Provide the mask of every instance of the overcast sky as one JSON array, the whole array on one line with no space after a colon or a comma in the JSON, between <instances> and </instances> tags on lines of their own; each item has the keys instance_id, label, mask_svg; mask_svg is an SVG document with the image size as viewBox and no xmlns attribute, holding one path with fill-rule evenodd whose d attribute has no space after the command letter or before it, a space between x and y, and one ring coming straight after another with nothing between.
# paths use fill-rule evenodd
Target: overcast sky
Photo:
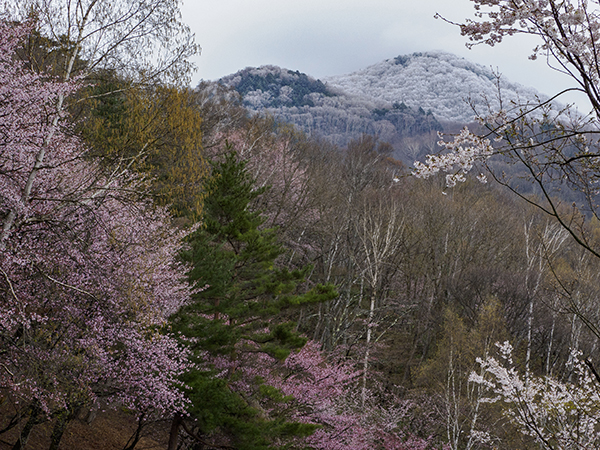
<instances>
[{"instance_id":1,"label":"overcast sky","mask_svg":"<svg viewBox=\"0 0 600 450\"><path fill-rule=\"evenodd\" d=\"M511 81L534 87L543 93L550 95L569 85L566 76L552 72L541 59L534 62L527 59L535 42L523 36L515 37L493 48L481 45L469 51L458 28L434 18L436 12L453 21L460 22L472 15L473 9L469 0L183 0L183 19L192 29L203 52L195 61L199 69L194 78L194 86L200 79L214 80L249 66L255 67L270 64L306 73L316 78L349 73L393 57L420 51L441 50L457 54L479 64L497 69Z\"/></svg>"}]
</instances>

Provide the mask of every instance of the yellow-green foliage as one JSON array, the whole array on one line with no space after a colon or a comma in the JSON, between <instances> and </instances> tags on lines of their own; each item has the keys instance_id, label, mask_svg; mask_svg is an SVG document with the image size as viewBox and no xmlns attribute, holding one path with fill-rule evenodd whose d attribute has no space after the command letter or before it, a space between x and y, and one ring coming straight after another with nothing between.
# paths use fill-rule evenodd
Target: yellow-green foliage
<instances>
[{"instance_id":1,"label":"yellow-green foliage","mask_svg":"<svg viewBox=\"0 0 600 450\"><path fill-rule=\"evenodd\" d=\"M194 93L190 90L159 85L151 87L132 86L127 81L111 76L90 89L90 98L85 102L88 109L82 128L82 135L92 147L92 155L103 159L111 169L127 169L146 175L150 182L158 203L170 205L173 214L194 220L200 216L204 194L201 187L207 172L202 145L201 113L194 105Z\"/></svg>"},{"instance_id":2,"label":"yellow-green foliage","mask_svg":"<svg viewBox=\"0 0 600 450\"><path fill-rule=\"evenodd\" d=\"M494 350L496 342L504 342L508 336L500 304L496 298L489 298L482 306L475 325L469 329L462 318L448 306L444 312L443 324L437 346L437 350L434 357L424 365L418 378L418 384L433 390L446 389L448 377L453 376L461 379L466 389L466 381L471 371L476 370L479 366L476 362L476 358L485 356Z\"/></svg>"}]
</instances>

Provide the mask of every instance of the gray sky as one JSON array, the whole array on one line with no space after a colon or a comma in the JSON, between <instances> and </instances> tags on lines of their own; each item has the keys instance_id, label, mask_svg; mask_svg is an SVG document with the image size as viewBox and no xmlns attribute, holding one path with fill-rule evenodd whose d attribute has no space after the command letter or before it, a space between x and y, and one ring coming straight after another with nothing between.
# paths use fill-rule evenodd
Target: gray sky
<instances>
[{"instance_id":1,"label":"gray sky","mask_svg":"<svg viewBox=\"0 0 600 450\"><path fill-rule=\"evenodd\" d=\"M436 12L453 21L460 22L472 15L473 9L469 0L183 0L183 20L192 28L203 54L194 60L199 69L193 79L194 86L200 79L213 80L247 67L271 64L306 73L317 78L348 73L396 56L420 51L441 50L457 54L479 64L497 69L511 81L537 88L540 92L550 95L570 85L568 78L549 69L543 60L531 61L527 58L535 44L531 37L517 36L493 48L481 45L469 51L458 28L433 17Z\"/></svg>"}]
</instances>

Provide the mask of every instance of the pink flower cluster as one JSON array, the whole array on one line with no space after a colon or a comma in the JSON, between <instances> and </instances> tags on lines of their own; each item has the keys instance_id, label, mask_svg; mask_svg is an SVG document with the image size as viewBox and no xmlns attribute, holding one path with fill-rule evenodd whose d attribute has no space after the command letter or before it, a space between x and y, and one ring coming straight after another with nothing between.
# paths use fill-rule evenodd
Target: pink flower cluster
<instances>
[{"instance_id":1,"label":"pink flower cluster","mask_svg":"<svg viewBox=\"0 0 600 450\"><path fill-rule=\"evenodd\" d=\"M177 310L187 297L174 256L182 236L169 227L170 219L167 213L136 197L139 186L126 172L105 173L99 166L85 158L86 148L70 131L62 103L79 88L76 83L54 81L28 70L14 55L19 45L31 30L30 26L0 22L0 219L2 226L0 237L0 387L21 405L36 404L48 414L88 404L99 397L139 410L161 414L183 407L184 399L174 386L178 376L186 367L185 355L172 338L159 332L169 314Z\"/></svg>"},{"instance_id":2,"label":"pink flower cluster","mask_svg":"<svg viewBox=\"0 0 600 450\"><path fill-rule=\"evenodd\" d=\"M410 402L398 399L384 404L379 397L372 392L368 392L366 404L362 405L361 372L355 369L355 363L319 350L319 344L310 340L300 351L293 353L284 361L280 362L263 353L254 351L239 351L235 360L225 357L206 357L205 361L221 371L221 376L230 378L234 371L237 375L230 386L246 398L251 397L260 398L261 386L269 386L279 391L280 401L274 402L264 398L260 403L264 413L271 417L284 418L290 421L316 425L320 427L311 435L297 440L298 447L320 450L339 450L351 448L355 450L426 450L435 448L430 440L416 437L401 429L401 422L409 416L412 408ZM252 348L251 343L243 343L247 350Z\"/></svg>"}]
</instances>

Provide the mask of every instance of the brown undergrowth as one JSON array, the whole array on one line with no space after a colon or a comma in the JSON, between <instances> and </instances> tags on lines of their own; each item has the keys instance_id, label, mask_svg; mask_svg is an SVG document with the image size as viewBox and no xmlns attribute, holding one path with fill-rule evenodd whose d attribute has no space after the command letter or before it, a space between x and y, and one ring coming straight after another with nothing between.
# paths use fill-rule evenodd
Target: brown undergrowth
<instances>
[{"instance_id":1,"label":"brown undergrowth","mask_svg":"<svg viewBox=\"0 0 600 450\"><path fill-rule=\"evenodd\" d=\"M94 420L89 424L82 418L78 418L70 422L65 431L60 444L59 450L122 450L136 431L137 425L136 417L123 411L107 411L98 413ZM150 423L143 429L142 436L134 450L162 450L167 448L169 424L162 422ZM24 450L48 450L54 422L50 421L39 425L34 428ZM14 428L0 435L0 450L11 450L16 442L21 427L25 424L25 419L20 427ZM5 405L0 408L0 429L4 428L12 415L10 409Z\"/></svg>"}]
</instances>

